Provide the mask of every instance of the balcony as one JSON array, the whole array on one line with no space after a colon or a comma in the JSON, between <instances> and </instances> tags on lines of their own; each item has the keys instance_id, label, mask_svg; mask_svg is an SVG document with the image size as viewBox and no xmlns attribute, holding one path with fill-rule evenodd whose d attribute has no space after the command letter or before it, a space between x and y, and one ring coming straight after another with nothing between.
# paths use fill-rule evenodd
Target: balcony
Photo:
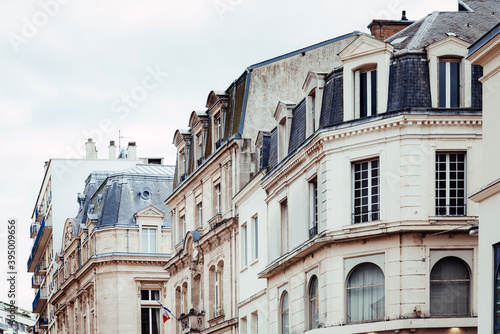
<instances>
[{"instance_id":1,"label":"balcony","mask_svg":"<svg viewBox=\"0 0 500 334\"><path fill-rule=\"evenodd\" d=\"M436 216L465 216L466 214L466 206L465 204L463 205L448 205L436 206Z\"/></svg>"},{"instance_id":2,"label":"balcony","mask_svg":"<svg viewBox=\"0 0 500 334\"><path fill-rule=\"evenodd\" d=\"M179 319L181 323L181 327L182 329L181 333L185 333L200 332L203 330L203 322L204 318L203 313L195 314L194 312L190 312L190 313Z\"/></svg>"},{"instance_id":3,"label":"balcony","mask_svg":"<svg viewBox=\"0 0 500 334\"><path fill-rule=\"evenodd\" d=\"M45 216L45 210L43 205L37 205L35 209L35 218L36 222L41 222Z\"/></svg>"},{"instance_id":4,"label":"balcony","mask_svg":"<svg viewBox=\"0 0 500 334\"><path fill-rule=\"evenodd\" d=\"M45 314L41 314L39 317L38 322L38 326L40 329L44 329L48 328L49 323L49 319L47 315Z\"/></svg>"},{"instance_id":5,"label":"balcony","mask_svg":"<svg viewBox=\"0 0 500 334\"><path fill-rule=\"evenodd\" d=\"M30 227L30 238L34 238L36 237L39 230L40 225L39 222L33 222Z\"/></svg>"},{"instance_id":6,"label":"balcony","mask_svg":"<svg viewBox=\"0 0 500 334\"><path fill-rule=\"evenodd\" d=\"M318 227L317 223L318 222L314 223L313 227L309 229L309 238L312 238L318 234Z\"/></svg>"},{"instance_id":7,"label":"balcony","mask_svg":"<svg viewBox=\"0 0 500 334\"><path fill-rule=\"evenodd\" d=\"M41 260L43 261L39 261L37 264L35 273L41 275L42 275L46 274L47 268L48 266L46 262L46 261Z\"/></svg>"},{"instance_id":8,"label":"balcony","mask_svg":"<svg viewBox=\"0 0 500 334\"><path fill-rule=\"evenodd\" d=\"M43 288L41 289L39 289L36 295L32 305L34 314L35 313L41 313L47 302L47 294L45 289Z\"/></svg>"},{"instance_id":9,"label":"balcony","mask_svg":"<svg viewBox=\"0 0 500 334\"><path fill-rule=\"evenodd\" d=\"M52 230L52 221L51 216L47 216L49 217L43 219L38 230L38 232L33 245L32 251L28 260L27 266L28 268L28 272L34 272L37 264L43 252L45 246L50 237Z\"/></svg>"},{"instance_id":10,"label":"balcony","mask_svg":"<svg viewBox=\"0 0 500 334\"><path fill-rule=\"evenodd\" d=\"M43 277L39 275L35 274L34 274L32 278L32 288L39 288Z\"/></svg>"}]
</instances>

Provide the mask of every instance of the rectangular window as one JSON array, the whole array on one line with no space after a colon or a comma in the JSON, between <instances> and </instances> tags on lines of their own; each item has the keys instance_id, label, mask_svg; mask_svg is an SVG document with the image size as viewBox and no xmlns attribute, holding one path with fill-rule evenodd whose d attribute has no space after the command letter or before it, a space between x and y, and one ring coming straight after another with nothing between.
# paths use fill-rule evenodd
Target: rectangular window
<instances>
[{"instance_id":1,"label":"rectangular window","mask_svg":"<svg viewBox=\"0 0 500 334\"><path fill-rule=\"evenodd\" d=\"M379 182L379 159L374 159L372 160L353 163L353 209L352 220L353 224L380 220L380 205Z\"/></svg>"},{"instance_id":2,"label":"rectangular window","mask_svg":"<svg viewBox=\"0 0 500 334\"><path fill-rule=\"evenodd\" d=\"M254 334L258 334L258 324L259 326L258 317L258 312L253 312L251 316L251 333Z\"/></svg>"},{"instance_id":3,"label":"rectangular window","mask_svg":"<svg viewBox=\"0 0 500 334\"><path fill-rule=\"evenodd\" d=\"M438 152L436 155L436 199L436 216L463 216L466 214L465 171L465 152L448 153Z\"/></svg>"},{"instance_id":4,"label":"rectangular window","mask_svg":"<svg viewBox=\"0 0 500 334\"><path fill-rule=\"evenodd\" d=\"M458 108L460 104L460 59L440 59L439 64L439 107L446 108Z\"/></svg>"},{"instance_id":5,"label":"rectangular window","mask_svg":"<svg viewBox=\"0 0 500 334\"><path fill-rule=\"evenodd\" d=\"M248 238L247 225L245 224L246 225L242 225L241 236L241 246L242 264L242 268L246 267L248 264L248 243L247 245Z\"/></svg>"},{"instance_id":6,"label":"rectangular window","mask_svg":"<svg viewBox=\"0 0 500 334\"><path fill-rule=\"evenodd\" d=\"M370 69L365 69L356 71L355 76L357 80L355 88L355 93L358 100L357 112L356 113L360 118L375 115L377 114L377 70L372 68Z\"/></svg>"},{"instance_id":7,"label":"rectangular window","mask_svg":"<svg viewBox=\"0 0 500 334\"><path fill-rule=\"evenodd\" d=\"M286 200L280 203L280 207L281 235L281 253L282 255L288 252L288 237L289 239L288 230L288 217L287 200Z\"/></svg>"},{"instance_id":8,"label":"rectangular window","mask_svg":"<svg viewBox=\"0 0 500 334\"><path fill-rule=\"evenodd\" d=\"M160 334L160 311L159 307L147 307L147 305L142 305L141 310L141 334ZM147 303L152 301L156 301L160 299L160 295L159 290L141 290L141 303L143 302Z\"/></svg>"},{"instance_id":9,"label":"rectangular window","mask_svg":"<svg viewBox=\"0 0 500 334\"><path fill-rule=\"evenodd\" d=\"M142 231L142 252L145 253L156 253L156 228L143 228Z\"/></svg>"},{"instance_id":10,"label":"rectangular window","mask_svg":"<svg viewBox=\"0 0 500 334\"><path fill-rule=\"evenodd\" d=\"M199 227L202 228L203 226L203 209L202 202L201 202L197 205L198 209L198 215Z\"/></svg>"},{"instance_id":11,"label":"rectangular window","mask_svg":"<svg viewBox=\"0 0 500 334\"><path fill-rule=\"evenodd\" d=\"M240 330L240 334L247 334L247 319L248 318L244 317L242 319L241 317Z\"/></svg>"},{"instance_id":12,"label":"rectangular window","mask_svg":"<svg viewBox=\"0 0 500 334\"><path fill-rule=\"evenodd\" d=\"M258 216L255 216L253 219L252 227L253 243L252 242L253 248L253 260L258 259L259 255L258 248L259 243L258 242L259 235L258 222Z\"/></svg>"},{"instance_id":13,"label":"rectangular window","mask_svg":"<svg viewBox=\"0 0 500 334\"><path fill-rule=\"evenodd\" d=\"M309 226L309 237L311 238L318 234L318 197L317 180L315 179L309 183L309 209L310 213Z\"/></svg>"},{"instance_id":14,"label":"rectangular window","mask_svg":"<svg viewBox=\"0 0 500 334\"><path fill-rule=\"evenodd\" d=\"M183 216L181 217L182 225L182 238L183 240L185 236L187 231L186 230L186 221L185 216Z\"/></svg>"},{"instance_id":15,"label":"rectangular window","mask_svg":"<svg viewBox=\"0 0 500 334\"><path fill-rule=\"evenodd\" d=\"M216 210L216 214L221 213L221 194L220 183L216 185L215 186L215 191L214 189L215 194L216 206L215 204Z\"/></svg>"}]
</instances>

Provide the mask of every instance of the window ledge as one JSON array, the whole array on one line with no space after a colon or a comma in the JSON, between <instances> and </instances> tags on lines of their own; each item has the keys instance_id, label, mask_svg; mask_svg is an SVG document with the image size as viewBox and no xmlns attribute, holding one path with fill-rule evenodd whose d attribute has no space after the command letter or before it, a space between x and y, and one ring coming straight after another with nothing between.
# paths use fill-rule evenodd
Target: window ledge
<instances>
[{"instance_id":1,"label":"window ledge","mask_svg":"<svg viewBox=\"0 0 500 334\"><path fill-rule=\"evenodd\" d=\"M478 216L429 216L429 223L431 224L448 223L452 222L463 223L476 223L478 220Z\"/></svg>"},{"instance_id":2,"label":"window ledge","mask_svg":"<svg viewBox=\"0 0 500 334\"><path fill-rule=\"evenodd\" d=\"M259 262L259 258L257 258L253 260L254 261L250 263L250 266L252 266Z\"/></svg>"},{"instance_id":3,"label":"window ledge","mask_svg":"<svg viewBox=\"0 0 500 334\"><path fill-rule=\"evenodd\" d=\"M247 270L248 270L248 265L246 266L241 269L240 268L240 273L242 273Z\"/></svg>"}]
</instances>

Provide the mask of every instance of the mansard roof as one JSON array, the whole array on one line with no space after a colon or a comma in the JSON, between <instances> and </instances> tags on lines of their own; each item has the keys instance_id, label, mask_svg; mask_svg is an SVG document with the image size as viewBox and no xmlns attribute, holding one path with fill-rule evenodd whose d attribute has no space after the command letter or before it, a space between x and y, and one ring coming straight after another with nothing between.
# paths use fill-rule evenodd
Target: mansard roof
<instances>
[{"instance_id":1,"label":"mansard roof","mask_svg":"<svg viewBox=\"0 0 500 334\"><path fill-rule=\"evenodd\" d=\"M165 213L163 224L164 227L170 227L170 215L166 214L169 210L168 206L164 203L164 199L168 197L172 191L173 175L174 167L165 165L150 165L140 164L121 172L110 175L101 185L92 197L90 207L92 218L97 220L96 227L126 226L129 225L136 226L134 214L148 207L152 206Z\"/></svg>"},{"instance_id":2,"label":"mansard roof","mask_svg":"<svg viewBox=\"0 0 500 334\"><path fill-rule=\"evenodd\" d=\"M208 119L208 111L206 110L202 110L204 111L193 111L190 116L188 125L191 129L192 128L201 120L204 119Z\"/></svg>"},{"instance_id":3,"label":"mansard roof","mask_svg":"<svg viewBox=\"0 0 500 334\"><path fill-rule=\"evenodd\" d=\"M418 21L386 40L399 50L405 49L414 50L420 50L429 45L451 36L455 36L460 39L468 43L473 43L487 31L496 25L500 19L500 0L464 0L459 2L461 11L452 12L434 12Z\"/></svg>"}]
</instances>

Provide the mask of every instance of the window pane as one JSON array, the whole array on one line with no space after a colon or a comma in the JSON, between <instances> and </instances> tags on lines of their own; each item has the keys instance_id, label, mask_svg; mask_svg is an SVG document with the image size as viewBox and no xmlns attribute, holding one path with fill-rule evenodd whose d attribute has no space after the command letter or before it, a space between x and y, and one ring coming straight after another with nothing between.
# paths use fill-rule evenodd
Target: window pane
<instances>
[{"instance_id":1,"label":"window pane","mask_svg":"<svg viewBox=\"0 0 500 334\"><path fill-rule=\"evenodd\" d=\"M149 291L151 290L141 290L141 300L150 300L149 297Z\"/></svg>"},{"instance_id":2,"label":"window pane","mask_svg":"<svg viewBox=\"0 0 500 334\"><path fill-rule=\"evenodd\" d=\"M284 334L288 334L289 332L289 309L288 294L285 292L282 297L281 308L281 325L282 333Z\"/></svg>"},{"instance_id":3,"label":"window pane","mask_svg":"<svg viewBox=\"0 0 500 334\"><path fill-rule=\"evenodd\" d=\"M357 267L351 274L348 279L347 300L348 307L347 316L349 322L358 322L362 321L383 319L385 315L385 292L384 275L381 269L377 266L371 263L364 263Z\"/></svg>"},{"instance_id":4,"label":"window pane","mask_svg":"<svg viewBox=\"0 0 500 334\"><path fill-rule=\"evenodd\" d=\"M366 117L367 115L367 106L368 102L367 93L367 74L365 71L364 73L360 73L360 117Z\"/></svg>"},{"instance_id":5,"label":"window pane","mask_svg":"<svg viewBox=\"0 0 500 334\"><path fill-rule=\"evenodd\" d=\"M149 252L148 235L148 229L143 229L142 232L142 251L143 253L147 253Z\"/></svg>"},{"instance_id":6,"label":"window pane","mask_svg":"<svg viewBox=\"0 0 500 334\"><path fill-rule=\"evenodd\" d=\"M455 108L459 107L459 69L460 63L458 62L450 62L450 107Z\"/></svg>"},{"instance_id":7,"label":"window pane","mask_svg":"<svg viewBox=\"0 0 500 334\"><path fill-rule=\"evenodd\" d=\"M377 72L378 71L374 70L370 72L371 74L371 115L376 115L377 113Z\"/></svg>"},{"instance_id":8,"label":"window pane","mask_svg":"<svg viewBox=\"0 0 500 334\"><path fill-rule=\"evenodd\" d=\"M141 333L144 334L148 334L152 333L150 331L149 312L149 308L141 308Z\"/></svg>"},{"instance_id":9,"label":"window pane","mask_svg":"<svg viewBox=\"0 0 500 334\"><path fill-rule=\"evenodd\" d=\"M150 248L149 251L153 253L157 252L156 251L156 230L154 229L149 229L150 244Z\"/></svg>"},{"instance_id":10,"label":"window pane","mask_svg":"<svg viewBox=\"0 0 500 334\"><path fill-rule=\"evenodd\" d=\"M430 306L431 314L440 316L449 315L468 315L469 311L470 281L470 275L467 266L459 259L455 257L446 257L437 262L432 269L430 277L430 294L431 304Z\"/></svg>"},{"instance_id":11,"label":"window pane","mask_svg":"<svg viewBox=\"0 0 500 334\"><path fill-rule=\"evenodd\" d=\"M310 303L309 307L310 311L310 329L313 329L318 328L319 324L319 308L318 287L318 280L315 276L312 280L310 290Z\"/></svg>"},{"instance_id":12,"label":"window pane","mask_svg":"<svg viewBox=\"0 0 500 334\"><path fill-rule=\"evenodd\" d=\"M446 73L446 62L439 62L439 107L446 107L446 78L447 80Z\"/></svg>"}]
</instances>

